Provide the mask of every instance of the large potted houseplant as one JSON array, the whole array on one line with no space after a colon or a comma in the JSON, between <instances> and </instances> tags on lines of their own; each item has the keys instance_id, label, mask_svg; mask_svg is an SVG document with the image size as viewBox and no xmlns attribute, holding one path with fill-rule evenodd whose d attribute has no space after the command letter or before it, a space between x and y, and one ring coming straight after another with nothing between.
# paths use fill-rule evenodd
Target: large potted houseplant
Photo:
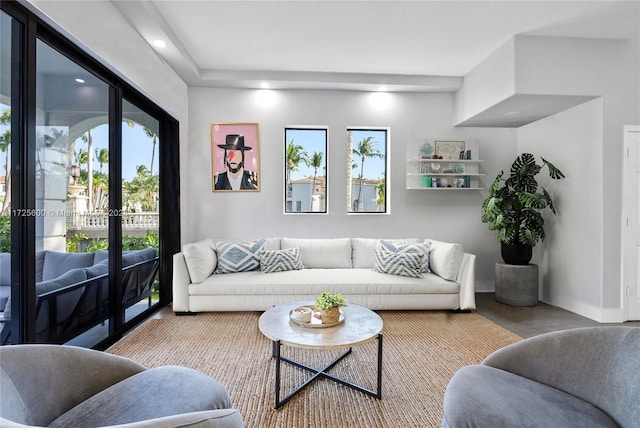
<instances>
[{"instance_id":1,"label":"large potted houseplant","mask_svg":"<svg viewBox=\"0 0 640 428\"><path fill-rule=\"evenodd\" d=\"M484 201L482 207L482 221L488 224L489 229L497 231L497 239L501 246L501 255L506 264L527 265L531 259L533 247L545 238L543 211L548 208L555 216L556 211L550 195L545 188L539 186L535 176L546 166L550 176L554 180L564 178L564 174L552 164L541 157L542 165L536 164L534 156L529 153L523 153L515 159L511 167L509 178L503 179L504 170L499 173L489 189L489 195Z\"/></svg>"}]
</instances>

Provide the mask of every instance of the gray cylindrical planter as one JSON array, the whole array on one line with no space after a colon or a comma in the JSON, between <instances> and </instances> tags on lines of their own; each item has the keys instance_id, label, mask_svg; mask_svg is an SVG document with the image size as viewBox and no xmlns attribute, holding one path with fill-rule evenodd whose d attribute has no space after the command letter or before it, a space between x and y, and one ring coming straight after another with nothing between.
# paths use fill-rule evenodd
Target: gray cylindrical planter
<instances>
[{"instance_id":1,"label":"gray cylindrical planter","mask_svg":"<svg viewBox=\"0 0 640 428\"><path fill-rule=\"evenodd\" d=\"M498 302L516 306L535 306L538 302L538 266L534 264L522 265L512 265L501 263L495 263L495 297Z\"/></svg>"}]
</instances>

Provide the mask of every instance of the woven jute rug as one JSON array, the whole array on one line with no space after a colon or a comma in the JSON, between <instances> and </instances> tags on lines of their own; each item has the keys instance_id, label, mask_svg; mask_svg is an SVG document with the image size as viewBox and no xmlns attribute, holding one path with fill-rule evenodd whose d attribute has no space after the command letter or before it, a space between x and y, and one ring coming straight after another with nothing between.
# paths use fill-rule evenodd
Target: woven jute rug
<instances>
[{"instance_id":1,"label":"woven jute rug","mask_svg":"<svg viewBox=\"0 0 640 428\"><path fill-rule=\"evenodd\" d=\"M262 335L258 328L259 312L202 313L195 316L178 316L170 314L163 318L150 320L109 349L111 353L128 357L148 367L174 364L190 367L206 373L224 385L231 395L234 407L239 409L247 427L440 427L443 413L443 394L452 375L462 366L480 363L491 352L522 339L476 313L453 313L445 311L379 311L383 322L383 345L382 400L377 399L325 379L318 379L278 410L274 410L274 392L275 372L271 341ZM351 354L329 372L372 390L376 390L377 362L377 340L354 348ZM322 367L340 354L340 350L320 351L283 347L283 355L317 367ZM283 363L281 397L310 377L310 373Z\"/></svg>"}]
</instances>

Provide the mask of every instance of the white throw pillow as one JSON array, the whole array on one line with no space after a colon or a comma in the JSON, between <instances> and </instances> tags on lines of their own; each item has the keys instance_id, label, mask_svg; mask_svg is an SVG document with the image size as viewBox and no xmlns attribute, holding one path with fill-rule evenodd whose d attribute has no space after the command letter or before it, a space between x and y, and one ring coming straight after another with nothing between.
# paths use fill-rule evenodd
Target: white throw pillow
<instances>
[{"instance_id":1,"label":"white throw pillow","mask_svg":"<svg viewBox=\"0 0 640 428\"><path fill-rule=\"evenodd\" d=\"M431 239L427 239L423 242L431 244L430 253L430 268L432 272L448 280L455 281L460 267L464 252L463 245L456 243L449 243Z\"/></svg>"},{"instance_id":2,"label":"white throw pillow","mask_svg":"<svg viewBox=\"0 0 640 428\"><path fill-rule=\"evenodd\" d=\"M303 265L307 268L352 268L351 251L351 238L322 239L321 238L313 239L281 238L281 248L300 248Z\"/></svg>"},{"instance_id":3,"label":"white throw pillow","mask_svg":"<svg viewBox=\"0 0 640 428\"><path fill-rule=\"evenodd\" d=\"M375 262L373 271L389 274L420 278L422 277L422 260L424 256L422 253L394 252L381 248L375 251Z\"/></svg>"},{"instance_id":4,"label":"white throw pillow","mask_svg":"<svg viewBox=\"0 0 640 428\"><path fill-rule=\"evenodd\" d=\"M212 274L216 267L217 258L211 238L194 243L186 244L182 247L182 251L192 283L201 283Z\"/></svg>"}]
</instances>

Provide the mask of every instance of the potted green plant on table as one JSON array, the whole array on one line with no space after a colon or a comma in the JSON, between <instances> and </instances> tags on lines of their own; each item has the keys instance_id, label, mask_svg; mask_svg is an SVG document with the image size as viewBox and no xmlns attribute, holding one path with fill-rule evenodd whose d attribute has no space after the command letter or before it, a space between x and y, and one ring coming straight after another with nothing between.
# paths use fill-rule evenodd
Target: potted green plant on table
<instances>
[{"instance_id":1,"label":"potted green plant on table","mask_svg":"<svg viewBox=\"0 0 640 428\"><path fill-rule=\"evenodd\" d=\"M332 293L328 291L325 291L318 297L314 301L316 308L321 310L321 321L326 324L338 322L340 316L340 312L339 308L342 306L347 306L346 299L339 293Z\"/></svg>"},{"instance_id":2,"label":"potted green plant on table","mask_svg":"<svg viewBox=\"0 0 640 428\"><path fill-rule=\"evenodd\" d=\"M535 177L545 165L548 169L549 175L553 180L565 178L564 174L550 162L541 157L543 165L536 164L534 156L529 153L523 153L515 159L511 167L509 178L503 179L504 170L499 173L490 187L488 196L484 201L482 207L482 221L488 224L489 229L497 231L497 239L501 246L501 255L506 264L527 265L531 259L533 247L545 238L544 222L542 211L548 208L555 216L556 210L550 195L545 188L539 186Z\"/></svg>"}]
</instances>

